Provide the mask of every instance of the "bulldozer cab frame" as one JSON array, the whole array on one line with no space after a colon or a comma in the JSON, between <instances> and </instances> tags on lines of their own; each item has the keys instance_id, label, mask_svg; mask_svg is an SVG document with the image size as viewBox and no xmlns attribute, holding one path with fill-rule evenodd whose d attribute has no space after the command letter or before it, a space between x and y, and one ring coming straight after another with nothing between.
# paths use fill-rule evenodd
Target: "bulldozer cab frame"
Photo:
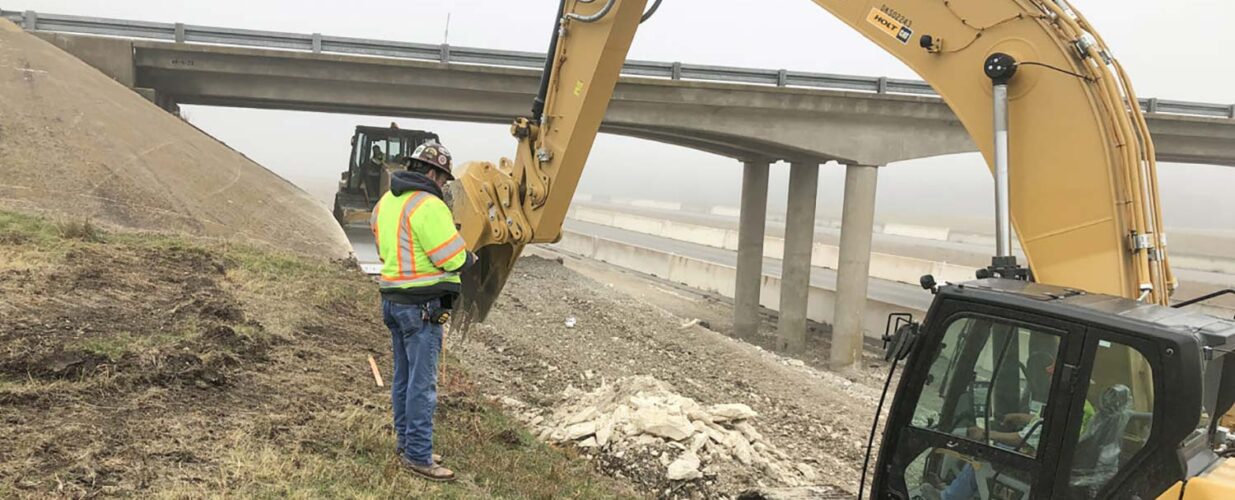
<instances>
[{"instance_id":1,"label":"bulldozer cab frame","mask_svg":"<svg viewBox=\"0 0 1235 500\"><path fill-rule=\"evenodd\" d=\"M1235 346L1235 322L1157 305L1017 280L991 279L940 287L925 320L917 329L886 425L875 475L873 498L971 498L980 499L1111 498L1151 498L1217 462L1217 421L1210 416L1224 414L1231 406L1235 367L1225 367L1224 353Z\"/></svg>"},{"instance_id":2,"label":"bulldozer cab frame","mask_svg":"<svg viewBox=\"0 0 1235 500\"><path fill-rule=\"evenodd\" d=\"M389 170L403 168L409 155L420 145L427 142L439 142L437 134L425 131L400 129L392 125L388 127L357 126L351 139L351 149L348 162L348 169L342 173L335 199L334 214L341 224L367 223L368 216L376 203L389 187Z\"/></svg>"}]
</instances>

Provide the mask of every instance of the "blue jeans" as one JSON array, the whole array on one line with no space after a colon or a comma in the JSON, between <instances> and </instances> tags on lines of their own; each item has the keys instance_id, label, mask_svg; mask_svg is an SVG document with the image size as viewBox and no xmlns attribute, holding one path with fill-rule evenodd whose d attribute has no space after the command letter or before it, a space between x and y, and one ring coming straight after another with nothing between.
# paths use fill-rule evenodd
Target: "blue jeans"
<instances>
[{"instance_id":1,"label":"blue jeans","mask_svg":"<svg viewBox=\"0 0 1235 500\"><path fill-rule=\"evenodd\" d=\"M394 368L392 384L392 398L393 422L399 448L404 450L404 458L417 465L428 466L432 464L432 443L433 417L436 405L436 382L438 361L442 340L442 327L425 320L425 306L400 304L383 300L383 321L391 331Z\"/></svg>"},{"instance_id":2,"label":"blue jeans","mask_svg":"<svg viewBox=\"0 0 1235 500\"><path fill-rule=\"evenodd\" d=\"M966 463L962 471L949 485L941 494L941 500L963 500L975 498L978 491L977 479L975 470L971 464Z\"/></svg>"}]
</instances>

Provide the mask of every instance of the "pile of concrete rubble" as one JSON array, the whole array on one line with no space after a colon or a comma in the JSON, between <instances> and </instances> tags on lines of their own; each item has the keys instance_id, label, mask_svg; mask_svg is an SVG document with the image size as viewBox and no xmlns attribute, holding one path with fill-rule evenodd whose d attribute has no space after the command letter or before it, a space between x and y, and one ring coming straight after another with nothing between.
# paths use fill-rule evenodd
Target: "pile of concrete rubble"
<instances>
[{"instance_id":1,"label":"pile of concrete rubble","mask_svg":"<svg viewBox=\"0 0 1235 500\"><path fill-rule=\"evenodd\" d=\"M538 433L539 439L608 454L620 458L628 453L648 449L664 449L660 456L666 480L687 481L714 476L734 466L756 468L762 476L789 486L812 483L816 477L815 469L805 464L795 465L760 434L751 422L758 414L748 406L740 403L704 406L692 399L675 394L668 384L648 376L624 377L587 393L572 387L564 391L562 399L548 415L526 410L522 416ZM504 398L507 406L524 406L518 402Z\"/></svg>"}]
</instances>

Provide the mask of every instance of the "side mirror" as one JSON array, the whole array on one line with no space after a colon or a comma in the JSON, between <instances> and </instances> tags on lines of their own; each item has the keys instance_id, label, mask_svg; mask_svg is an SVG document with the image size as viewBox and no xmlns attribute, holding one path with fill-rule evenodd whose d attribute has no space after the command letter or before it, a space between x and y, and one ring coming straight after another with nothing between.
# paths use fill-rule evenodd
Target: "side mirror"
<instances>
[{"instance_id":1,"label":"side mirror","mask_svg":"<svg viewBox=\"0 0 1235 500\"><path fill-rule=\"evenodd\" d=\"M885 353L885 361L900 361L905 359L911 351L913 346L916 342L919 324L914 321L912 315L908 313L894 313L889 315L883 338Z\"/></svg>"},{"instance_id":2,"label":"side mirror","mask_svg":"<svg viewBox=\"0 0 1235 500\"><path fill-rule=\"evenodd\" d=\"M886 348L885 355L885 361L900 361L905 359L911 352L916 342L919 332L917 323L908 323L900 326L892 336Z\"/></svg>"}]
</instances>

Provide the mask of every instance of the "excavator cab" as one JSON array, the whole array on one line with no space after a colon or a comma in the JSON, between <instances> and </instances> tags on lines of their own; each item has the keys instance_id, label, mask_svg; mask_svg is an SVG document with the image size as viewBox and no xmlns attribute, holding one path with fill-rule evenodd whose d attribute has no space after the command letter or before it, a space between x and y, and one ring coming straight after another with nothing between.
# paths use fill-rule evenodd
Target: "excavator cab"
<instances>
[{"instance_id":1,"label":"excavator cab","mask_svg":"<svg viewBox=\"0 0 1235 500\"><path fill-rule=\"evenodd\" d=\"M1223 354L1235 346L1235 322L1168 307L1018 280L988 279L940 287L924 322L899 329L894 348L907 361L885 429L874 485L875 498L936 500L975 499L1024 500L1028 499L1149 498L1222 462L1216 453L1228 444L1211 415L1222 415L1230 408L1235 385L1235 366L1227 367Z\"/></svg>"},{"instance_id":2,"label":"excavator cab","mask_svg":"<svg viewBox=\"0 0 1235 500\"><path fill-rule=\"evenodd\" d=\"M376 203L389 187L389 174L393 169L403 169L408 156L420 145L426 142L438 142L438 136L432 132L399 129L393 122L389 128L364 126L357 126L351 140L351 151L347 170L342 173L335 199L333 210L335 218L344 226L355 224L367 225L372 210Z\"/></svg>"}]
</instances>

